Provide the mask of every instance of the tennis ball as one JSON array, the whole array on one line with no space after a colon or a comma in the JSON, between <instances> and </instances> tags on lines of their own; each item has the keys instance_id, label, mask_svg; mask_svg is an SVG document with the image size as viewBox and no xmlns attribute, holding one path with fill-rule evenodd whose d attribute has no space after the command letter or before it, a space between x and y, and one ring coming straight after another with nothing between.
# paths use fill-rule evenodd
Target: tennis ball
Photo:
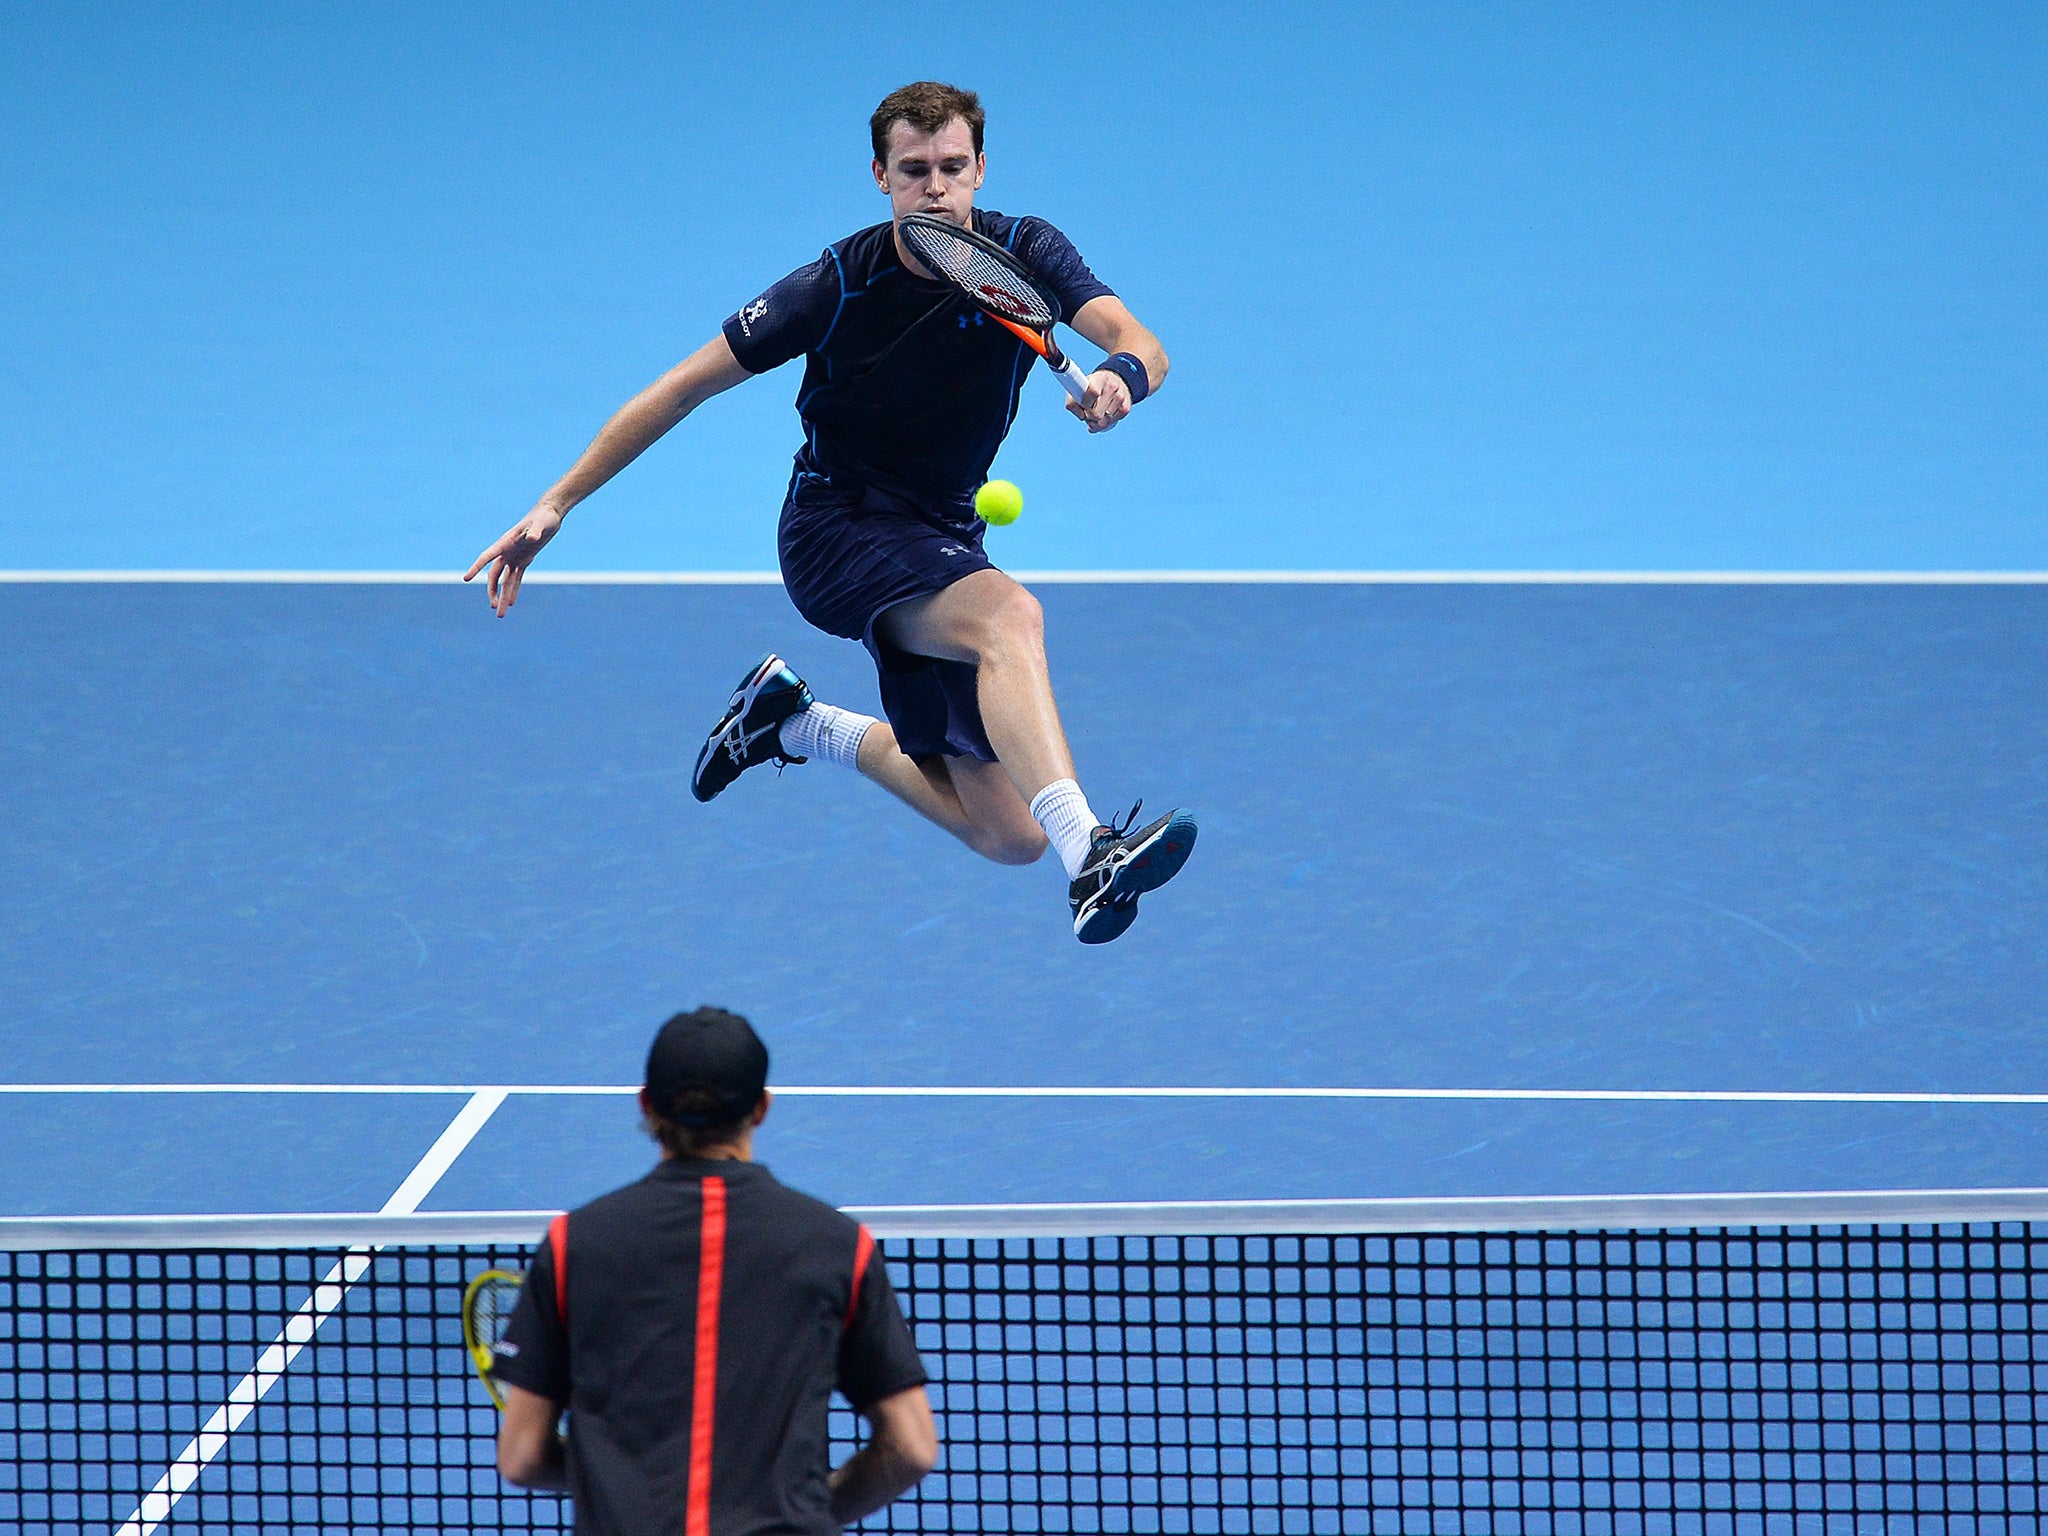
<instances>
[{"instance_id":1,"label":"tennis ball","mask_svg":"<svg viewBox=\"0 0 2048 1536\"><path fill-rule=\"evenodd\" d=\"M976 514L990 525L1003 526L1013 523L1021 513L1024 502L1020 488L1009 480L995 479L984 483L976 493L974 501Z\"/></svg>"}]
</instances>

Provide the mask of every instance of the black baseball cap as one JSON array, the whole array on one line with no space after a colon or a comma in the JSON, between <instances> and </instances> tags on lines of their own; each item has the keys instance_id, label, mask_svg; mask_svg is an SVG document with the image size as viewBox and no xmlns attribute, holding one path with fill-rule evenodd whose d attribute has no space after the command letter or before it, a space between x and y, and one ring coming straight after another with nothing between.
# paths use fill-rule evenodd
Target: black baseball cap
<instances>
[{"instance_id":1,"label":"black baseball cap","mask_svg":"<svg viewBox=\"0 0 2048 1536\"><path fill-rule=\"evenodd\" d=\"M715 1126L741 1121L759 1102L767 1084L769 1051L746 1019L723 1009L702 1007L667 1019L655 1038L646 1063L645 1087L654 1110L684 1125Z\"/></svg>"}]
</instances>

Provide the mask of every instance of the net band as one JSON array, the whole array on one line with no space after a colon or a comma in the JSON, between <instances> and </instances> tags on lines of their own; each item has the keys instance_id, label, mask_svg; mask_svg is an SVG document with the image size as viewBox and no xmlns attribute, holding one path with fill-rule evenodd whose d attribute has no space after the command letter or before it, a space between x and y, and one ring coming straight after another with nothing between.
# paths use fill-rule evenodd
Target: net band
<instances>
[{"instance_id":1,"label":"net band","mask_svg":"<svg viewBox=\"0 0 2048 1536\"><path fill-rule=\"evenodd\" d=\"M1186 1234L1558 1231L1798 1224L2048 1221L2048 1187L1995 1189L1710 1193L1411 1199L1131 1202L847 1207L878 1238L1143 1236L1163 1232ZM450 1244L517 1244L538 1241L558 1211L522 1211L158 1216L0 1217L0 1251L96 1248L324 1247Z\"/></svg>"}]
</instances>

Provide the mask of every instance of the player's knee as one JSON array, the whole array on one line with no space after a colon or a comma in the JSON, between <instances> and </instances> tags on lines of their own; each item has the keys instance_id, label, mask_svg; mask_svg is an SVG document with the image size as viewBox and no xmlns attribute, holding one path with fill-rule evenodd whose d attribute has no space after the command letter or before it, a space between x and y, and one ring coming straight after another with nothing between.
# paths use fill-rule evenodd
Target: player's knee
<instances>
[{"instance_id":1,"label":"player's knee","mask_svg":"<svg viewBox=\"0 0 2048 1536\"><path fill-rule=\"evenodd\" d=\"M1013 585L984 611L982 619L983 634L982 651L984 657L1000 654L1037 654L1043 652L1044 636L1043 610L1037 599L1021 586Z\"/></svg>"},{"instance_id":2,"label":"player's knee","mask_svg":"<svg viewBox=\"0 0 2048 1536\"><path fill-rule=\"evenodd\" d=\"M900 753L900 749L892 725L886 719L877 719L865 730L856 749L856 765L861 772L872 778L881 773L881 766Z\"/></svg>"}]
</instances>

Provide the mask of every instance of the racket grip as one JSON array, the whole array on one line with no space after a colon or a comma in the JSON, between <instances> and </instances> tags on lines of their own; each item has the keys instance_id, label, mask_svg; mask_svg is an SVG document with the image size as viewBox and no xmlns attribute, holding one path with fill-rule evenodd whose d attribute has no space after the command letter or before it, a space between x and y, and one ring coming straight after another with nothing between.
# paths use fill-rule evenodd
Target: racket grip
<instances>
[{"instance_id":1,"label":"racket grip","mask_svg":"<svg viewBox=\"0 0 2048 1536\"><path fill-rule=\"evenodd\" d=\"M1076 402L1084 400L1086 392L1086 375L1071 358L1063 355L1059 365L1055 365L1055 371L1061 385Z\"/></svg>"}]
</instances>

